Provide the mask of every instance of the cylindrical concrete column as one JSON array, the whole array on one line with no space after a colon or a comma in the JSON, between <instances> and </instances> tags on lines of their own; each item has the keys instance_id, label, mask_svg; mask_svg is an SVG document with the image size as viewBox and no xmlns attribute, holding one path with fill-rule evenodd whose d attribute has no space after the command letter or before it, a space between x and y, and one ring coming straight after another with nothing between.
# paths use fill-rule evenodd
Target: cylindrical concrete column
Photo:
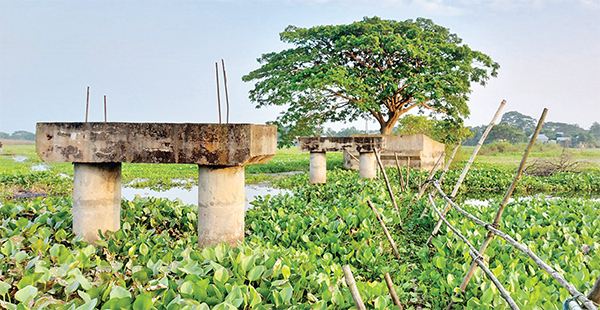
<instances>
[{"instance_id":1,"label":"cylindrical concrete column","mask_svg":"<svg viewBox=\"0 0 600 310\"><path fill-rule=\"evenodd\" d=\"M326 152L310 152L310 163L309 178L310 184L317 184L326 183Z\"/></svg>"},{"instance_id":2,"label":"cylindrical concrete column","mask_svg":"<svg viewBox=\"0 0 600 310\"><path fill-rule=\"evenodd\" d=\"M360 178L365 178L372 179L376 177L377 165L376 160L375 153L360 153L359 158L359 174Z\"/></svg>"},{"instance_id":3,"label":"cylindrical concrete column","mask_svg":"<svg viewBox=\"0 0 600 310\"><path fill-rule=\"evenodd\" d=\"M199 246L211 246L219 244L221 242L225 242L233 246L237 246L237 241L244 241L244 218L245 212L244 207L245 203L244 186L245 181L244 176L244 166L223 167L199 166L198 189L198 242Z\"/></svg>"},{"instance_id":4,"label":"cylindrical concrete column","mask_svg":"<svg viewBox=\"0 0 600 310\"><path fill-rule=\"evenodd\" d=\"M98 230L105 231L117 231L120 227L121 195L121 163L74 163L73 192L73 206L72 210L73 220L73 231L77 234L82 234L84 239L88 242L92 242L99 239Z\"/></svg>"}]
</instances>

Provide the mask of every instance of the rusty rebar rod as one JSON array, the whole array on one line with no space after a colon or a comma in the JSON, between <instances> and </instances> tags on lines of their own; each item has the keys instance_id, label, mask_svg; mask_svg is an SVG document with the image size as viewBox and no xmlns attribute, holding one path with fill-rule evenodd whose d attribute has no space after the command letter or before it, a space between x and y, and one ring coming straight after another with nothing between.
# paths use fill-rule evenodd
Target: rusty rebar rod
<instances>
[{"instance_id":1,"label":"rusty rebar rod","mask_svg":"<svg viewBox=\"0 0 600 310\"><path fill-rule=\"evenodd\" d=\"M89 98L90 92L90 88L88 85L87 90L87 94L86 107L86 111L85 122L88 122L89 105Z\"/></svg>"},{"instance_id":2,"label":"rusty rebar rod","mask_svg":"<svg viewBox=\"0 0 600 310\"><path fill-rule=\"evenodd\" d=\"M106 95L104 95L104 122L107 122L107 108L106 99Z\"/></svg>"},{"instance_id":3,"label":"rusty rebar rod","mask_svg":"<svg viewBox=\"0 0 600 310\"><path fill-rule=\"evenodd\" d=\"M219 120L219 124L223 123L222 122L221 115L221 110L220 95L219 78L218 79L219 73L218 66L218 62L215 62L216 74L217 93L218 106Z\"/></svg>"},{"instance_id":4,"label":"rusty rebar rod","mask_svg":"<svg viewBox=\"0 0 600 310\"><path fill-rule=\"evenodd\" d=\"M229 121L229 113L230 107L228 97L228 91L226 73L224 60L222 58L222 68L223 72L224 84L226 99L226 105L227 109L226 118L226 122L228 125Z\"/></svg>"}]
</instances>

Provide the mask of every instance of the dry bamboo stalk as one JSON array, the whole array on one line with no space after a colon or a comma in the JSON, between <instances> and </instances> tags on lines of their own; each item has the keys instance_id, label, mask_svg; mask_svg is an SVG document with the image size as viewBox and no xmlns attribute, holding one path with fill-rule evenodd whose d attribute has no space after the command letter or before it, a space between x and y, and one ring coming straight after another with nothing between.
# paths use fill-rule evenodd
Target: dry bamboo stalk
<instances>
[{"instance_id":1,"label":"dry bamboo stalk","mask_svg":"<svg viewBox=\"0 0 600 310\"><path fill-rule=\"evenodd\" d=\"M441 184L445 175L449 168L461 144L462 140L458 142L458 143L454 149L439 179L437 181ZM419 218L423 218L427 212L430 204L428 201L428 205L424 209ZM433 194L434 198L437 193L437 189L433 189Z\"/></svg>"},{"instance_id":2,"label":"dry bamboo stalk","mask_svg":"<svg viewBox=\"0 0 600 310\"><path fill-rule=\"evenodd\" d=\"M398 171L401 188L404 190L406 190L405 182L404 181L399 162L397 153L393 153L395 154L395 158Z\"/></svg>"},{"instance_id":3,"label":"dry bamboo stalk","mask_svg":"<svg viewBox=\"0 0 600 310\"><path fill-rule=\"evenodd\" d=\"M384 276L385 281L393 301L396 306L397 306L402 310L404 309L403 305L400 302L394 287L394 283L393 283L389 274L390 273L386 273Z\"/></svg>"},{"instance_id":4,"label":"dry bamboo stalk","mask_svg":"<svg viewBox=\"0 0 600 310\"><path fill-rule=\"evenodd\" d=\"M437 167L441 161L445 156L446 155L445 152L441 154L441 155L436 162L430 171L426 180L427 181L431 179L432 179ZM421 186L418 195L418 199L419 197L420 199L429 183L426 183Z\"/></svg>"},{"instance_id":5,"label":"dry bamboo stalk","mask_svg":"<svg viewBox=\"0 0 600 310\"><path fill-rule=\"evenodd\" d=\"M368 205L369 205L375 214L379 222L382 227L387 238L392 247L394 253L397 258L400 258L400 254L393 239L392 238L385 224L377 211L371 201L367 200Z\"/></svg>"},{"instance_id":6,"label":"dry bamboo stalk","mask_svg":"<svg viewBox=\"0 0 600 310\"><path fill-rule=\"evenodd\" d=\"M226 104L227 110L226 119L226 123L229 124L229 108L228 91L226 73L224 60L222 58L222 68L224 81L224 85L226 98Z\"/></svg>"},{"instance_id":7,"label":"dry bamboo stalk","mask_svg":"<svg viewBox=\"0 0 600 310\"><path fill-rule=\"evenodd\" d=\"M90 88L88 85L87 90L87 94L86 107L86 111L85 122L88 122L89 103L89 96L90 92Z\"/></svg>"},{"instance_id":8,"label":"dry bamboo stalk","mask_svg":"<svg viewBox=\"0 0 600 310\"><path fill-rule=\"evenodd\" d=\"M385 171L379 155L379 152L375 149L374 148L375 157L384 177L384 178L388 192L394 208L397 212L398 213L398 217L400 220L400 215L396 200L392 190L391 185L387 176L387 174Z\"/></svg>"},{"instance_id":9,"label":"dry bamboo stalk","mask_svg":"<svg viewBox=\"0 0 600 310\"><path fill-rule=\"evenodd\" d=\"M568 309L571 310L583 310L578 303L574 300L570 300L568 303Z\"/></svg>"},{"instance_id":10,"label":"dry bamboo stalk","mask_svg":"<svg viewBox=\"0 0 600 310\"><path fill-rule=\"evenodd\" d=\"M436 207L431 194L428 195L433 210L437 213L440 218L462 241L466 243L469 248L469 253L473 259L482 269L488 276L499 290L502 296L508 303L511 309L519 309L519 308L514 301L510 295L481 259L482 257L464 235L463 235L447 221L440 211ZM451 303L448 309L450 308L453 303Z\"/></svg>"},{"instance_id":11,"label":"dry bamboo stalk","mask_svg":"<svg viewBox=\"0 0 600 310\"><path fill-rule=\"evenodd\" d=\"M215 62L216 74L217 93L218 105L219 120L219 124L223 123L222 122L221 117L221 110L220 95L219 78L218 79L219 74L218 69L218 62Z\"/></svg>"},{"instance_id":12,"label":"dry bamboo stalk","mask_svg":"<svg viewBox=\"0 0 600 310\"><path fill-rule=\"evenodd\" d=\"M518 242L508 235L493 227L491 223L486 223L458 206L443 192L438 183L434 181L433 184L438 190L442 196L447 202L449 204L459 212L479 225L483 226L484 228L507 241L510 244L528 256L543 270L551 276L569 292L572 296L577 298L588 310L598 310L589 299L575 288L572 284L565 280L563 276L542 260L526 246Z\"/></svg>"},{"instance_id":13,"label":"dry bamboo stalk","mask_svg":"<svg viewBox=\"0 0 600 310\"><path fill-rule=\"evenodd\" d=\"M408 189L410 185L409 185L410 167L410 156L408 156L407 159L407 166L406 185Z\"/></svg>"},{"instance_id":14,"label":"dry bamboo stalk","mask_svg":"<svg viewBox=\"0 0 600 310\"><path fill-rule=\"evenodd\" d=\"M361 162L360 161L356 156L351 153L352 152L347 151L347 152L351 158L357 161L357 162Z\"/></svg>"},{"instance_id":15,"label":"dry bamboo stalk","mask_svg":"<svg viewBox=\"0 0 600 310\"><path fill-rule=\"evenodd\" d=\"M473 152L467 164L464 168L452 192L451 197L454 198L458 192L459 189L476 156L484 141L494 125L496 120L499 116L506 102L504 99L501 103L492 120L483 134ZM437 233L442 223L441 219L440 219L433 230L431 235L425 244L429 245L434 237ZM442 213L445 217L450 207L449 203L447 204L444 209Z\"/></svg>"},{"instance_id":16,"label":"dry bamboo stalk","mask_svg":"<svg viewBox=\"0 0 600 310\"><path fill-rule=\"evenodd\" d=\"M349 288L351 295L358 310L366 310L366 308L358 291L355 280L350 269L350 265L343 265L342 269L343 269L344 274L346 282Z\"/></svg>"},{"instance_id":17,"label":"dry bamboo stalk","mask_svg":"<svg viewBox=\"0 0 600 310\"><path fill-rule=\"evenodd\" d=\"M528 157L544 122L547 113L547 109L545 108L542 113L534 133L531 137L530 142L524 153L522 160L512 183L508 189L504 197L501 202L500 206L498 210L495 218L492 225L497 228L504 210L517 184L521 178ZM475 268L476 268L475 264L472 264L460 287L462 292L464 292L473 274ZM494 234L489 232L479 251L479 253L483 254L494 236Z\"/></svg>"},{"instance_id":18,"label":"dry bamboo stalk","mask_svg":"<svg viewBox=\"0 0 600 310\"><path fill-rule=\"evenodd\" d=\"M598 304L600 304L600 278L599 276L588 295L588 299Z\"/></svg>"}]
</instances>

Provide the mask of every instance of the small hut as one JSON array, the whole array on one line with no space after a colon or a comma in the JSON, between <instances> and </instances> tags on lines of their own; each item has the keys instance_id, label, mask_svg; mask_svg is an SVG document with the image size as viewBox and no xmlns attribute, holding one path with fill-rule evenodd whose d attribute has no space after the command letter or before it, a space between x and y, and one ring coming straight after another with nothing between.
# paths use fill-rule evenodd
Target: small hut
<instances>
[{"instance_id":1,"label":"small hut","mask_svg":"<svg viewBox=\"0 0 600 310\"><path fill-rule=\"evenodd\" d=\"M396 155L401 166L406 166L410 164L411 168L423 170L428 170L432 169L439 157L445 153L445 145L423 134L416 134L414 135L368 135L371 136L380 136L386 138L386 149L380 152L381 158L383 165L387 167L392 166L396 167ZM358 161L353 158L358 158L359 153L344 152L344 169L357 170L359 166ZM443 168L443 159L442 163L438 166L438 170ZM359 137L364 135L350 135Z\"/></svg>"}]
</instances>

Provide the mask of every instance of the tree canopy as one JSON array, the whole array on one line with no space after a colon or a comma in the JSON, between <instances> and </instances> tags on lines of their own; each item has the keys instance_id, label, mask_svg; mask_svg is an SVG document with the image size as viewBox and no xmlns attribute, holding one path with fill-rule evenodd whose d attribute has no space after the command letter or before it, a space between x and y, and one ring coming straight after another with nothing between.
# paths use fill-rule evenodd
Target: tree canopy
<instances>
[{"instance_id":1,"label":"tree canopy","mask_svg":"<svg viewBox=\"0 0 600 310\"><path fill-rule=\"evenodd\" d=\"M257 108L272 105L289 106L274 123L286 129L280 134L308 133L327 121L352 121L362 118L374 118L379 122L381 134L389 134L401 115L416 108L422 111L430 111L456 123L462 124L462 119L470 114L466 103L473 82L485 85L490 76L496 77L499 65L487 55L469 48L457 35L427 19L397 21L366 17L362 20L348 25L331 25L302 28L290 25L280 35L281 40L294 46L283 51L264 54L258 60L262 66L243 77L243 81L255 81L255 86L250 92L250 99L256 103Z\"/></svg>"}]
</instances>

